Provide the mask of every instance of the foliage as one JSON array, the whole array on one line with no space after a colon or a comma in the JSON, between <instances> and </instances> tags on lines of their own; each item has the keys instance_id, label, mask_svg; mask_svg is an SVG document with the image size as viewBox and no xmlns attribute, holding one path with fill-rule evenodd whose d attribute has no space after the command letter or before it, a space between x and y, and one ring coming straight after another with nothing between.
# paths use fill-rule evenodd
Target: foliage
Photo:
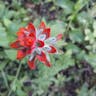
<instances>
[{"instance_id":1,"label":"foliage","mask_svg":"<svg viewBox=\"0 0 96 96\"><path fill-rule=\"evenodd\" d=\"M96 26L96 20L95 16L96 2L92 2L95 0L1 0L0 3L0 10L1 8L0 15L0 96L6 96L8 95L11 89L12 92L10 96L96 96L96 62ZM59 43L58 41L57 47L59 51L59 54L49 56L51 57L52 68L48 68L41 63L37 61L37 69L35 70L30 70L28 67L26 58L25 58L20 62L16 60L16 50L14 50L9 47L10 43L14 41L16 37L16 33L20 27L25 26L29 23L27 22L33 22L35 26L38 26L41 20L45 21L46 23L51 29L52 36L56 36L59 32L64 34L63 38ZM21 63L22 65L18 78L17 76L16 78L16 73L20 65ZM15 79L15 84L14 82Z\"/></svg>"}]
</instances>

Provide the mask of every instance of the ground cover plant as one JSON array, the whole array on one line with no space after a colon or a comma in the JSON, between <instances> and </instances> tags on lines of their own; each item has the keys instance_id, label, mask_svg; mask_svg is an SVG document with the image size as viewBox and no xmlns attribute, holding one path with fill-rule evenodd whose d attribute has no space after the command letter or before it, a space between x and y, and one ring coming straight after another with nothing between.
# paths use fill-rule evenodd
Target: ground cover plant
<instances>
[{"instance_id":1,"label":"ground cover plant","mask_svg":"<svg viewBox=\"0 0 96 96\"><path fill-rule=\"evenodd\" d=\"M94 0L0 0L0 96L96 96L96 1ZM41 55L41 57L36 55L39 52L43 53L40 51L46 49L41 48L46 42L45 35L41 39L41 41L36 38L40 38L32 33L30 33L30 26L34 33L38 31L33 28L40 28L40 23L44 27L46 24L47 31L43 32L46 33L46 38L52 37L56 38L46 44L52 43L55 39L56 45L49 47L48 45L46 51L50 53L57 53L55 54L49 54L50 60L50 64L46 54ZM31 55L31 61L34 56L38 59L32 66L33 62L28 61L30 56L29 55L25 57L24 53L27 46L29 54L30 47L35 41L36 47L40 47L40 50L36 50L35 55ZM25 33L26 28L31 35L25 40L26 34L23 34L25 37L21 40L22 35L21 28ZM24 48L23 53L21 52L17 56L17 51L18 47L21 51L21 44ZM20 36L20 42L14 44L13 42L17 41ZM29 39L30 36L34 37L33 39ZM50 47L53 50L49 51ZM48 66L44 66L44 64L47 65Z\"/></svg>"}]
</instances>

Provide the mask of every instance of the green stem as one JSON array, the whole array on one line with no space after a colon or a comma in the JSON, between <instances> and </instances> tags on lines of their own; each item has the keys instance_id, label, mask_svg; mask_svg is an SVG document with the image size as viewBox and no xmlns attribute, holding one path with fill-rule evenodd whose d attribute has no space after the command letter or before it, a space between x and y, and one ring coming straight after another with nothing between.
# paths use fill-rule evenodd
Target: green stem
<instances>
[{"instance_id":1,"label":"green stem","mask_svg":"<svg viewBox=\"0 0 96 96\"><path fill-rule=\"evenodd\" d=\"M12 86L15 86L13 85L17 82L16 81L18 78L22 65L20 61L19 67L17 71L16 76L13 82L12 81ZM8 96L10 96L12 92L12 88L11 88L8 94Z\"/></svg>"},{"instance_id":2,"label":"green stem","mask_svg":"<svg viewBox=\"0 0 96 96\"><path fill-rule=\"evenodd\" d=\"M72 19L71 19L68 24L65 30L64 35L65 40L68 36L70 26L72 22Z\"/></svg>"},{"instance_id":3,"label":"green stem","mask_svg":"<svg viewBox=\"0 0 96 96\"><path fill-rule=\"evenodd\" d=\"M8 82L4 71L2 70L1 69L1 73L3 77L5 84L8 90L9 90Z\"/></svg>"}]
</instances>

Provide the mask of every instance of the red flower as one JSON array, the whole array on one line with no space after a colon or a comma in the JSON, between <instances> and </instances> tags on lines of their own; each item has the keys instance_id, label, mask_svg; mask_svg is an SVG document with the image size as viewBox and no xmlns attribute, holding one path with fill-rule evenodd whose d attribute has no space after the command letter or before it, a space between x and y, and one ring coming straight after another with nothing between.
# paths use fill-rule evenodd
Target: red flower
<instances>
[{"instance_id":1,"label":"red flower","mask_svg":"<svg viewBox=\"0 0 96 96\"><path fill-rule=\"evenodd\" d=\"M38 28L36 29L32 23L29 23L27 27L25 28L20 28L18 32L17 33L17 40L9 45L13 48L18 49L17 55L17 59L20 60L24 58L24 57L28 55L29 56L30 56L29 60L28 61L28 67L29 65L30 69L34 69L36 68L35 63L36 59L37 59L41 62L45 64L45 65L49 67L51 66L50 61L48 55L45 54L48 53L56 53L57 51L57 50L54 46L54 45L56 42L58 40L62 38L62 34L60 34L55 37L50 37L50 28L47 28L44 22L41 22Z\"/></svg>"}]
</instances>

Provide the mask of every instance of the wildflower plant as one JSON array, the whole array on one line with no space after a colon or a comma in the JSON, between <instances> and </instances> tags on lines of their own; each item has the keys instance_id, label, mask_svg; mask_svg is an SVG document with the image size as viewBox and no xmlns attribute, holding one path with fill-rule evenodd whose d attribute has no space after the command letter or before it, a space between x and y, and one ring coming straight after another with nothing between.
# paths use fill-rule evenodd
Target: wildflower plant
<instances>
[{"instance_id":1,"label":"wildflower plant","mask_svg":"<svg viewBox=\"0 0 96 96\"><path fill-rule=\"evenodd\" d=\"M51 54L49 53L55 54L53 53L58 53L57 48L55 46L56 42L62 38L62 34L59 34L55 37L51 37L50 34L51 31L49 27L48 29L43 21L42 21L39 26L38 28L34 28L36 27L31 23L30 22L26 28L21 27L23 28L20 28L18 32L17 33L17 40L9 45L13 48L18 49L17 54L17 59L20 60L24 58L25 56L29 56L28 65L30 69L35 69L36 67L35 63L37 59L44 64L49 67L51 66L50 59L48 53Z\"/></svg>"}]
</instances>

